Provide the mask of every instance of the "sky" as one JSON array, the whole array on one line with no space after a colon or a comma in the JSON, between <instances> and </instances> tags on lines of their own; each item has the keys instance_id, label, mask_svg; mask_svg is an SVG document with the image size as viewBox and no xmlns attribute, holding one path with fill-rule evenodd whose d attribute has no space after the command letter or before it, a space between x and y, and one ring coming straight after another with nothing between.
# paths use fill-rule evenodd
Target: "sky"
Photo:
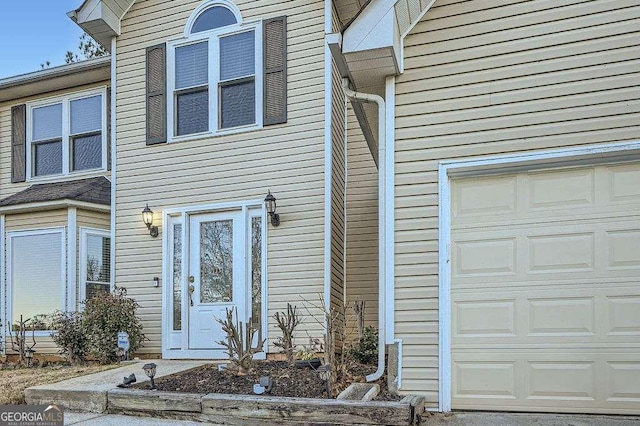
<instances>
[{"instance_id":1,"label":"sky","mask_svg":"<svg viewBox=\"0 0 640 426\"><path fill-rule=\"evenodd\" d=\"M49 61L52 66L63 65L66 51L77 52L80 37L83 31L67 17L66 13L77 8L82 4L82 0L0 0L0 79L39 70L45 61Z\"/></svg>"}]
</instances>

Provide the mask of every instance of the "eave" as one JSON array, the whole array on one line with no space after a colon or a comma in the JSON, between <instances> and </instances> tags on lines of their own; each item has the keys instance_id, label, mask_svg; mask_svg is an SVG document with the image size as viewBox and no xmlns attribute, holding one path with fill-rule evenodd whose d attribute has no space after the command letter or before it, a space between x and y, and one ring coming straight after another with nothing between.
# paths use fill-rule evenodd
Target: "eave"
<instances>
[{"instance_id":1,"label":"eave","mask_svg":"<svg viewBox=\"0 0 640 426\"><path fill-rule=\"evenodd\" d=\"M133 4L135 0L85 0L81 6L77 9L67 13L68 17L74 21L78 25L104 48L109 52L111 48L111 39L121 34L121 20L129 9Z\"/></svg>"},{"instance_id":2,"label":"eave","mask_svg":"<svg viewBox=\"0 0 640 426\"><path fill-rule=\"evenodd\" d=\"M8 101L29 96L51 92L103 81L108 81L110 77L110 57L106 56L88 60L45 69L0 80L0 102Z\"/></svg>"},{"instance_id":3,"label":"eave","mask_svg":"<svg viewBox=\"0 0 640 426\"><path fill-rule=\"evenodd\" d=\"M326 40L336 64L343 78L348 78L353 89L361 92L376 94L384 97L386 78L403 73L403 40L429 9L436 0L371 0L357 14L342 33L328 34ZM370 105L352 102L357 117L375 161L378 142L375 137L378 123L375 109ZM340 4L354 3L350 0L334 0L334 5L339 9Z\"/></svg>"},{"instance_id":4,"label":"eave","mask_svg":"<svg viewBox=\"0 0 640 426\"><path fill-rule=\"evenodd\" d=\"M0 207L0 214L8 215L11 214L28 213L38 211L47 211L59 209L74 208L99 212L110 212L110 206L94 203L66 199L64 200L60 200L30 203L8 206Z\"/></svg>"}]
</instances>

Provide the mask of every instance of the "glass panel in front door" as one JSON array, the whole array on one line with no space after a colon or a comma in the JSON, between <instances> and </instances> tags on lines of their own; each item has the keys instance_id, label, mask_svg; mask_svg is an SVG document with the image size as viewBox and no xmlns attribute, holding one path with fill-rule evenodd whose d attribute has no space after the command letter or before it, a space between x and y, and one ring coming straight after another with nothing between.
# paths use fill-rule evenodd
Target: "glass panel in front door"
<instances>
[{"instance_id":1,"label":"glass panel in front door","mask_svg":"<svg viewBox=\"0 0 640 426\"><path fill-rule=\"evenodd\" d=\"M233 220L219 220L219 221L200 222L200 303L226 303L233 301Z\"/></svg>"}]
</instances>

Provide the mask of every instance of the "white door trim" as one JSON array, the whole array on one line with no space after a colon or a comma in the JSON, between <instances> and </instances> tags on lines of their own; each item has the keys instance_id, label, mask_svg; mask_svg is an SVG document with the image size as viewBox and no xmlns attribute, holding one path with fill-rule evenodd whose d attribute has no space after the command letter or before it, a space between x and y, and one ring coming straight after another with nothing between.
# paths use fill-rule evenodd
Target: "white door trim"
<instances>
[{"instance_id":1,"label":"white door trim","mask_svg":"<svg viewBox=\"0 0 640 426\"><path fill-rule=\"evenodd\" d=\"M618 143L601 144L542 151L447 160L440 160L438 174L439 212L439 346L439 412L451 412L452 389L451 340L451 263L450 249L451 239L450 195L452 177L472 176L522 171L536 169L549 169L569 166L592 165L605 163L640 161L640 141L630 141Z\"/></svg>"},{"instance_id":2,"label":"white door trim","mask_svg":"<svg viewBox=\"0 0 640 426\"><path fill-rule=\"evenodd\" d=\"M189 268L188 262L183 260L189 259L190 216L209 213L218 213L226 211L242 211L243 222L249 222L250 218L258 215L262 216L262 271L262 328L266 334L262 337L267 337L267 247L267 240L268 230L264 200L259 200L251 200L169 208L164 210L162 216L162 255L163 263L161 284L162 288L162 357L168 359L179 359L212 358L219 355L219 350L188 350L188 333L184 332L187 322L187 312L183 308L181 317L182 327L180 344L181 348L172 347L171 343L172 325L171 309L172 303L172 294L169 290L173 288L172 265L169 256L172 252L171 244L173 235L172 226L176 223L182 224L182 249L183 253L182 272L182 301L188 300L188 285L187 280Z\"/></svg>"}]
</instances>

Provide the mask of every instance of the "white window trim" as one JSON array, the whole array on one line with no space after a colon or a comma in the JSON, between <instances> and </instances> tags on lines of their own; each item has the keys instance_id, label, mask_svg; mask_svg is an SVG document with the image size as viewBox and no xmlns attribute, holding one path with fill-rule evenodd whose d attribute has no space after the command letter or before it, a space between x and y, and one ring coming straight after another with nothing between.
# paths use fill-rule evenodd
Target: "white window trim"
<instances>
[{"instance_id":1,"label":"white window trim","mask_svg":"<svg viewBox=\"0 0 640 426\"><path fill-rule=\"evenodd\" d=\"M6 318L7 322L11 322L13 317L13 308L12 304L13 292L12 272L13 238L37 235L52 234L59 233L61 237L61 280L62 284L61 288L61 292L63 304L59 307L63 311L69 311L67 292L75 292L75 288L67 288L66 265L66 239L64 227L52 227L50 228L43 228L35 230L14 231L7 233L7 241L6 274L6 293L5 306L7 306ZM54 330L35 330L33 336L38 337L49 336ZM12 333L12 329L13 323L7 325L7 333Z\"/></svg>"},{"instance_id":2,"label":"white window trim","mask_svg":"<svg viewBox=\"0 0 640 426\"><path fill-rule=\"evenodd\" d=\"M263 33L263 21L256 21L244 23L238 18L238 24L187 35L183 38L167 42L167 139L169 143L187 140L192 140L241 133L258 130L263 128ZM211 59L219 57L219 41L220 37L251 31L255 33L254 69L255 101L255 123L226 129L219 129L218 85L219 81L219 66L215 66L218 62ZM175 91L175 48L200 42L208 40L209 66L208 70L209 122L209 131L179 136L175 135L176 131ZM208 2L204 9L217 5L223 5L221 1ZM187 27L190 31L191 26L188 22Z\"/></svg>"},{"instance_id":3,"label":"white window trim","mask_svg":"<svg viewBox=\"0 0 640 426\"><path fill-rule=\"evenodd\" d=\"M99 88L90 90L75 92L60 96L52 97L27 103L26 132L26 178L27 182L36 182L57 181L62 178L71 177L77 177L91 175L98 173L104 173L107 169L107 88L104 86ZM70 102L74 100L86 98L98 95L102 95L102 105L101 135L102 145L102 167L85 170L75 172L70 170L71 159L70 156ZM33 171L33 152L32 148L33 144L33 109L58 103L62 104L62 174L39 176L34 176Z\"/></svg>"},{"instance_id":4,"label":"white window trim","mask_svg":"<svg viewBox=\"0 0 640 426\"><path fill-rule=\"evenodd\" d=\"M111 238L111 234L110 231L96 228L80 227L80 243L79 258L80 264L78 285L79 285L78 297L80 302L86 300L86 287L87 257L88 251L87 238L90 236L94 236ZM113 280L110 275L110 291L113 291ZM110 265L112 262L110 258Z\"/></svg>"}]
</instances>

